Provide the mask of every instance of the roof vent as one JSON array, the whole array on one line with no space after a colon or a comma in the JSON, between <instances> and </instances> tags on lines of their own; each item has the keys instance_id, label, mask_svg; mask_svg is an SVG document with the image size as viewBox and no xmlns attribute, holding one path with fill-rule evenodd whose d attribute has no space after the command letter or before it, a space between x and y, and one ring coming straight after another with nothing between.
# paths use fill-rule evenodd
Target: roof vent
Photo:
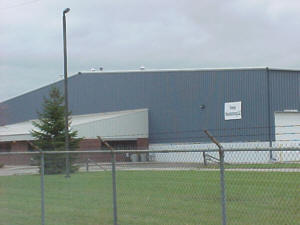
<instances>
[{"instance_id":1,"label":"roof vent","mask_svg":"<svg viewBox=\"0 0 300 225\"><path fill-rule=\"evenodd\" d=\"M145 70L145 68L142 64L142 66L140 66L140 70Z\"/></svg>"}]
</instances>

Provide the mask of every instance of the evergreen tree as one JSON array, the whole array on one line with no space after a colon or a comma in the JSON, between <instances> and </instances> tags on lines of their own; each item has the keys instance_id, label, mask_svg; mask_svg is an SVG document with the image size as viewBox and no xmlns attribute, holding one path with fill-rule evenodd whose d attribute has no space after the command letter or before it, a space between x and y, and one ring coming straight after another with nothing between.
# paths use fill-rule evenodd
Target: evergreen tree
<instances>
[{"instance_id":1,"label":"evergreen tree","mask_svg":"<svg viewBox=\"0 0 300 225\"><path fill-rule=\"evenodd\" d=\"M35 139L34 144L42 151L65 151L65 131L64 104L64 98L57 87L55 87L50 90L49 94L49 98L44 98L44 100L42 112L38 112L39 120L37 121L33 121L33 125L38 129L36 130L32 130L31 134ZM46 154L45 157L45 174L57 174L65 172L66 168L65 155L61 154ZM72 131L69 129L69 151L75 150L78 148L80 139L76 138L77 134L77 131ZM78 169L74 166L74 162L76 158L74 154L70 154L70 171L73 172ZM72 121L69 118L69 128ZM68 116L71 115L70 111Z\"/></svg>"}]
</instances>

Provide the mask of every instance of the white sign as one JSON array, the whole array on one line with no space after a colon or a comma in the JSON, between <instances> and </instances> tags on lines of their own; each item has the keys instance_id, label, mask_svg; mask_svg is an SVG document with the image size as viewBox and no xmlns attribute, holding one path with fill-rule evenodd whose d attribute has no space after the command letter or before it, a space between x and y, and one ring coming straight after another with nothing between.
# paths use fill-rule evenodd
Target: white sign
<instances>
[{"instance_id":1,"label":"white sign","mask_svg":"<svg viewBox=\"0 0 300 225\"><path fill-rule=\"evenodd\" d=\"M224 106L224 112L225 120L233 120L240 119L242 118L241 109L241 102L226 102Z\"/></svg>"}]
</instances>

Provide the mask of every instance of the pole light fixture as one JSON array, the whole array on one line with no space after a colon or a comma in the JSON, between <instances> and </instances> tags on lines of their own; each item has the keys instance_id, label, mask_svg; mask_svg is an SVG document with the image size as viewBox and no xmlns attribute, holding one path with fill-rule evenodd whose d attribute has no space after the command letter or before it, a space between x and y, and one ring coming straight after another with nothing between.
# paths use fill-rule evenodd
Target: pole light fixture
<instances>
[{"instance_id":1,"label":"pole light fixture","mask_svg":"<svg viewBox=\"0 0 300 225\"><path fill-rule=\"evenodd\" d=\"M66 8L63 12L63 39L64 59L64 90L65 110L65 150L68 151L69 151L69 129L68 112L69 114L68 105L68 89L67 70L67 50L66 31L66 18L65 14L69 12L70 10L70 8ZM69 154L67 154L66 157L66 177L70 177L70 163Z\"/></svg>"},{"instance_id":2,"label":"pole light fixture","mask_svg":"<svg viewBox=\"0 0 300 225\"><path fill-rule=\"evenodd\" d=\"M70 8L66 8L63 12L65 14L69 12L70 10Z\"/></svg>"}]
</instances>

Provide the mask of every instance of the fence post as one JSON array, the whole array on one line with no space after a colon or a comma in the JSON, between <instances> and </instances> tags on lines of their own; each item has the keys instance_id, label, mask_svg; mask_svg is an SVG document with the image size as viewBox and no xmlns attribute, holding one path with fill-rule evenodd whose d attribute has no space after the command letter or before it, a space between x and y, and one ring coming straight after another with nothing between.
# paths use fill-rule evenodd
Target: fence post
<instances>
[{"instance_id":1,"label":"fence post","mask_svg":"<svg viewBox=\"0 0 300 225\"><path fill-rule=\"evenodd\" d=\"M117 225L117 199L116 182L116 173L115 162L116 160L115 155L114 148L111 146L105 141L100 138L102 137L97 136L98 140L105 145L106 145L107 148L110 149L111 153L112 172L112 177L113 195L113 209L114 221L114 225Z\"/></svg>"},{"instance_id":2,"label":"fence post","mask_svg":"<svg viewBox=\"0 0 300 225\"><path fill-rule=\"evenodd\" d=\"M86 164L86 171L89 172L89 159L87 157Z\"/></svg>"},{"instance_id":3,"label":"fence post","mask_svg":"<svg viewBox=\"0 0 300 225\"><path fill-rule=\"evenodd\" d=\"M203 154L203 158L204 166L207 166L206 154L204 150Z\"/></svg>"},{"instance_id":4,"label":"fence post","mask_svg":"<svg viewBox=\"0 0 300 225\"><path fill-rule=\"evenodd\" d=\"M113 203L114 219L114 225L117 225L117 201L116 184L116 177L115 170L116 172L115 165L115 154L112 150L111 152L112 156L112 177L113 193Z\"/></svg>"},{"instance_id":5,"label":"fence post","mask_svg":"<svg viewBox=\"0 0 300 225\"><path fill-rule=\"evenodd\" d=\"M44 153L41 151L40 150L41 156L40 171L40 175L41 181L40 179L41 196L41 224L44 225L45 225L45 209L44 205L45 207L44 196L44 166L45 168L44 159Z\"/></svg>"},{"instance_id":6,"label":"fence post","mask_svg":"<svg viewBox=\"0 0 300 225\"><path fill-rule=\"evenodd\" d=\"M204 131L206 134L211 140L211 141L217 145L219 149L220 165L220 179L221 193L221 197L222 215L222 225L226 225L227 223L226 203L226 197L225 186L224 167L224 150L221 144L206 130Z\"/></svg>"},{"instance_id":7,"label":"fence post","mask_svg":"<svg viewBox=\"0 0 300 225\"><path fill-rule=\"evenodd\" d=\"M220 176L221 188L222 206L222 219L223 217L222 224L225 225L226 225L227 220L226 209L226 200L225 185L224 168L224 150L222 149L219 150L220 160Z\"/></svg>"},{"instance_id":8,"label":"fence post","mask_svg":"<svg viewBox=\"0 0 300 225\"><path fill-rule=\"evenodd\" d=\"M66 161L65 159L66 167L66 172L65 176L66 178L70 178L70 156L68 152L66 155Z\"/></svg>"}]
</instances>

